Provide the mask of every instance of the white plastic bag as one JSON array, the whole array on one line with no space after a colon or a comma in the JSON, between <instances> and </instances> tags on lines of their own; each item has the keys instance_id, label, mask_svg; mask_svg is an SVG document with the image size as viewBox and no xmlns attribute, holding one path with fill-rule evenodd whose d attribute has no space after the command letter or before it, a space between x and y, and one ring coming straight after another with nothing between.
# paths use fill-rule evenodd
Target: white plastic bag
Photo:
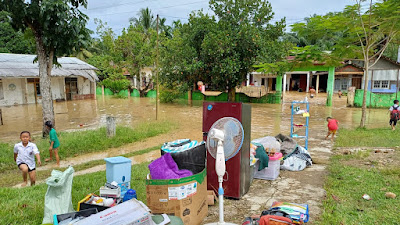
<instances>
[{"instance_id":1,"label":"white plastic bag","mask_svg":"<svg viewBox=\"0 0 400 225\"><path fill-rule=\"evenodd\" d=\"M74 211L72 204L72 198L71 193L73 177L74 170L71 166L63 172L57 170L53 170L50 177L47 179L46 183L48 187L45 197L44 216L42 224L46 224L53 223L53 215L69 213Z\"/></svg>"},{"instance_id":2,"label":"white plastic bag","mask_svg":"<svg viewBox=\"0 0 400 225\"><path fill-rule=\"evenodd\" d=\"M267 152L272 152L279 153L281 148L280 142L274 137L272 136L268 136L260 138L250 141L253 143L261 144Z\"/></svg>"}]
</instances>

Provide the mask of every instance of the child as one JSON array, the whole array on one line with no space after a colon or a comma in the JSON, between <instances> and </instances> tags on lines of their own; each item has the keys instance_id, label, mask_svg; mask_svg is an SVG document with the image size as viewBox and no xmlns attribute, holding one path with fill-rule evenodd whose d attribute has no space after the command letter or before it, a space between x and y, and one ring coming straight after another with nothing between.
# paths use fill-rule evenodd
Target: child
<instances>
[{"instance_id":1,"label":"child","mask_svg":"<svg viewBox=\"0 0 400 225\"><path fill-rule=\"evenodd\" d=\"M46 127L50 130L49 134L50 138L50 145L49 150L50 158L49 158L45 160L47 162L51 160L52 160L53 156L53 151L56 159L57 165L58 167L60 164L59 160L58 149L60 145L60 143L58 139L56 131L53 127L53 125L51 121L46 121L45 123Z\"/></svg>"},{"instance_id":2,"label":"child","mask_svg":"<svg viewBox=\"0 0 400 225\"><path fill-rule=\"evenodd\" d=\"M329 117L327 117L328 127L328 133L325 139L327 139L331 133L332 135L331 139L333 142L334 138L334 137L338 128L339 123L336 119Z\"/></svg>"},{"instance_id":3,"label":"child","mask_svg":"<svg viewBox=\"0 0 400 225\"><path fill-rule=\"evenodd\" d=\"M31 182L31 186L35 185L36 178L35 165L35 155L39 166L41 166L40 154L37 147L34 143L30 142L31 136L29 131L22 131L20 135L21 142L14 145L14 160L19 168L22 172L23 179L24 183L23 182L23 187L27 185L27 177L28 173Z\"/></svg>"},{"instance_id":4,"label":"child","mask_svg":"<svg viewBox=\"0 0 400 225\"><path fill-rule=\"evenodd\" d=\"M400 110L398 109L399 107L399 102L398 100L394 100L394 105L390 107L389 112L390 110L390 119L389 123L391 126L393 131L394 129L395 131L395 127L399 118L399 114Z\"/></svg>"},{"instance_id":5,"label":"child","mask_svg":"<svg viewBox=\"0 0 400 225\"><path fill-rule=\"evenodd\" d=\"M341 98L342 96L342 91L340 89L338 92L338 97Z\"/></svg>"},{"instance_id":6,"label":"child","mask_svg":"<svg viewBox=\"0 0 400 225\"><path fill-rule=\"evenodd\" d=\"M312 85L311 89L309 89L310 97L311 98L313 98L315 96L316 92L316 91Z\"/></svg>"}]
</instances>

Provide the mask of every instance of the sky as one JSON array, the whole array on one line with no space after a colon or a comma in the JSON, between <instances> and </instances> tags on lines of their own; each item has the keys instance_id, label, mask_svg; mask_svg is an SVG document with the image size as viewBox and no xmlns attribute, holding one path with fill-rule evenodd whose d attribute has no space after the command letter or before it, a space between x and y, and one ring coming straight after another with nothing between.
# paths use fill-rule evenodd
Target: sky
<instances>
[{"instance_id":1,"label":"sky","mask_svg":"<svg viewBox=\"0 0 400 225\"><path fill-rule=\"evenodd\" d=\"M90 19L88 23L88 28L95 31L97 26L94 23L94 18L100 19L113 29L116 34L120 34L123 28L129 27L129 18L136 17L141 8L149 7L155 16L157 14L167 19L167 24L171 24L175 20L180 20L183 22L188 22L188 15L195 10L201 10L212 13L208 6L208 0L112 0L108 1L100 0L88 0L88 8L82 10ZM342 11L346 5L354 4L355 0L270 0L274 14L272 22L280 20L282 18L286 17L286 22L288 26L294 23L303 21L304 18L316 14L324 15L328 12Z\"/></svg>"}]
</instances>

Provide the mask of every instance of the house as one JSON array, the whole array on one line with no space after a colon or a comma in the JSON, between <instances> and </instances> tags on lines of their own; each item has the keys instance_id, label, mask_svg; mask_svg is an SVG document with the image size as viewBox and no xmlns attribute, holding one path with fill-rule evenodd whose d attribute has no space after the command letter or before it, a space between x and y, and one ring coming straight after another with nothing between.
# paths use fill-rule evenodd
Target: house
<instances>
[{"instance_id":1,"label":"house","mask_svg":"<svg viewBox=\"0 0 400 225\"><path fill-rule=\"evenodd\" d=\"M387 57L382 56L376 64L370 68L369 72L368 81L368 91L375 93L395 93L399 91L400 66L400 63L393 60ZM353 60L349 62L360 67L364 67L364 61L360 60ZM363 90L364 86L364 82L363 80L361 87Z\"/></svg>"},{"instance_id":2,"label":"house","mask_svg":"<svg viewBox=\"0 0 400 225\"><path fill-rule=\"evenodd\" d=\"M40 83L39 74L39 67L37 62L34 62L36 55L11 54L5 53L0 53L0 106L5 106L35 103L41 103ZM57 60L61 67L54 66L52 70L51 84L52 92L52 98L57 101L64 100L95 99L96 82L98 78L95 72L96 68L74 57L62 57Z\"/></svg>"},{"instance_id":3,"label":"house","mask_svg":"<svg viewBox=\"0 0 400 225\"><path fill-rule=\"evenodd\" d=\"M122 71L123 75L131 82L131 86L135 87L137 89L144 89L147 85L151 85L150 89L152 89L152 83L154 82L152 82L154 67L144 67L140 69L140 72L139 79L137 79L137 75L134 75L133 78L127 68L123 68ZM149 84L150 81L151 83Z\"/></svg>"}]
</instances>

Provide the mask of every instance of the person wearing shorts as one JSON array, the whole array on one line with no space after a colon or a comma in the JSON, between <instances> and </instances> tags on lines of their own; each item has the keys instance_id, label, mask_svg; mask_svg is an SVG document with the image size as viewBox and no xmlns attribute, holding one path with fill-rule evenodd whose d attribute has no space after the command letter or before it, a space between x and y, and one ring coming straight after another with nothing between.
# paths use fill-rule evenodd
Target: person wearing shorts
<instances>
[{"instance_id":1,"label":"person wearing shorts","mask_svg":"<svg viewBox=\"0 0 400 225\"><path fill-rule=\"evenodd\" d=\"M334 141L334 137L338 129L339 122L335 119L330 117L327 117L328 127L328 133L325 139L328 139L329 136L332 135L331 140Z\"/></svg>"}]
</instances>

